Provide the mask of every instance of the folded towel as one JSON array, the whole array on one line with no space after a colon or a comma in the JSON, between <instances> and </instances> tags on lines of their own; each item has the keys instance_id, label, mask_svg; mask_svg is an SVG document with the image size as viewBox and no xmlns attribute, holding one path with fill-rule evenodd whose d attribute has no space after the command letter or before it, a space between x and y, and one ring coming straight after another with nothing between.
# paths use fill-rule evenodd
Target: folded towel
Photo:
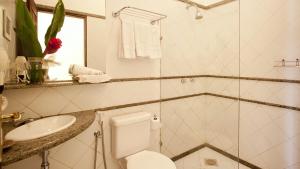
<instances>
[{"instance_id":1,"label":"folded towel","mask_svg":"<svg viewBox=\"0 0 300 169\"><path fill-rule=\"evenodd\" d=\"M71 64L69 68L69 73L73 75L73 76L82 75L102 75L105 73L99 70L94 69L82 66L74 64Z\"/></svg>"},{"instance_id":2,"label":"folded towel","mask_svg":"<svg viewBox=\"0 0 300 169\"><path fill-rule=\"evenodd\" d=\"M111 77L109 75L105 74L101 75L79 75L73 78L75 79L80 83L99 83L106 82L111 80Z\"/></svg>"},{"instance_id":3,"label":"folded towel","mask_svg":"<svg viewBox=\"0 0 300 169\"><path fill-rule=\"evenodd\" d=\"M135 34L136 56L140 57L157 58L161 58L161 54L160 33L160 26L156 24L152 25L149 21L150 20L142 21L138 20L140 21L135 21L135 30L134 28Z\"/></svg>"},{"instance_id":4,"label":"folded towel","mask_svg":"<svg viewBox=\"0 0 300 169\"><path fill-rule=\"evenodd\" d=\"M129 16L122 15L120 16L121 22L121 41L120 58L131 59L135 59L136 57L135 48L135 43L134 24L134 18L133 18Z\"/></svg>"}]
</instances>

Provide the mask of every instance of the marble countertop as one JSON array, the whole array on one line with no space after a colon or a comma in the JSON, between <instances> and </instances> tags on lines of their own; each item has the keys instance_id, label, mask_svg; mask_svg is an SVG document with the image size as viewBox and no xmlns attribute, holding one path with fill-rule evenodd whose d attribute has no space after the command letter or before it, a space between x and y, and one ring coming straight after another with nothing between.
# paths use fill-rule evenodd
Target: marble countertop
<instances>
[{"instance_id":1,"label":"marble countertop","mask_svg":"<svg viewBox=\"0 0 300 169\"><path fill-rule=\"evenodd\" d=\"M86 129L92 124L95 119L95 112L93 111L84 111L80 112L71 113L68 115L72 115L76 117L76 120L74 124L67 128L63 130L53 134L40 138L27 141L18 142L9 149L3 152L2 161L2 165L4 166L24 159L40 153L44 151L52 148L67 141L76 136Z\"/></svg>"}]
</instances>

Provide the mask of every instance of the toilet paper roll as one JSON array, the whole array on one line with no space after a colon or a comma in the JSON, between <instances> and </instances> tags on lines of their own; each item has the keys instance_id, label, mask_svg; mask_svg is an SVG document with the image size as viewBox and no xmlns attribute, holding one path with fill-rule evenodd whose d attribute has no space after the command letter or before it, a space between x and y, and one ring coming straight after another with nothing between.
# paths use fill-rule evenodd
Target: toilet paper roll
<instances>
[{"instance_id":1,"label":"toilet paper roll","mask_svg":"<svg viewBox=\"0 0 300 169\"><path fill-rule=\"evenodd\" d=\"M162 126L161 121L160 123L160 118L155 116L151 119L151 129L153 130L157 130L161 128Z\"/></svg>"}]
</instances>

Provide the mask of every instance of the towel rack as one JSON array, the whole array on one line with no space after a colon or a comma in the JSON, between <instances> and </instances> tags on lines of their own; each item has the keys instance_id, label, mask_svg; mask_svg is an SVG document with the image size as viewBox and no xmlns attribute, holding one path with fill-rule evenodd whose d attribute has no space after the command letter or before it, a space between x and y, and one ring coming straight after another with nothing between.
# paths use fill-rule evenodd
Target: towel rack
<instances>
[{"instance_id":1,"label":"towel rack","mask_svg":"<svg viewBox=\"0 0 300 169\"><path fill-rule=\"evenodd\" d=\"M112 15L113 17L117 17L121 15L119 14L124 14L138 17L146 19L149 19L152 24L153 24L163 19L167 18L167 16L166 15L154 12L143 9L138 8L134 7L127 6L122 8L116 12L113 12Z\"/></svg>"},{"instance_id":2,"label":"towel rack","mask_svg":"<svg viewBox=\"0 0 300 169\"><path fill-rule=\"evenodd\" d=\"M290 61L283 59L280 61L276 61L277 64L273 67L300 67L300 60L298 59L297 59L294 61Z\"/></svg>"}]
</instances>

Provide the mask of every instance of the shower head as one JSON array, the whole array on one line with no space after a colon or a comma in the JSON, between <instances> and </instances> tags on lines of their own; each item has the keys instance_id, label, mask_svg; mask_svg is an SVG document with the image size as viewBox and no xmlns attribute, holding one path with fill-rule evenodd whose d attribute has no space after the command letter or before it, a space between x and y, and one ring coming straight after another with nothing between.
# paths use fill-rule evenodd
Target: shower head
<instances>
[{"instance_id":1,"label":"shower head","mask_svg":"<svg viewBox=\"0 0 300 169\"><path fill-rule=\"evenodd\" d=\"M190 4L189 3L186 7L187 10L194 6L195 5Z\"/></svg>"},{"instance_id":2,"label":"shower head","mask_svg":"<svg viewBox=\"0 0 300 169\"><path fill-rule=\"evenodd\" d=\"M199 20L203 18L203 16L200 11L198 7L196 11L195 18L197 20Z\"/></svg>"}]
</instances>

